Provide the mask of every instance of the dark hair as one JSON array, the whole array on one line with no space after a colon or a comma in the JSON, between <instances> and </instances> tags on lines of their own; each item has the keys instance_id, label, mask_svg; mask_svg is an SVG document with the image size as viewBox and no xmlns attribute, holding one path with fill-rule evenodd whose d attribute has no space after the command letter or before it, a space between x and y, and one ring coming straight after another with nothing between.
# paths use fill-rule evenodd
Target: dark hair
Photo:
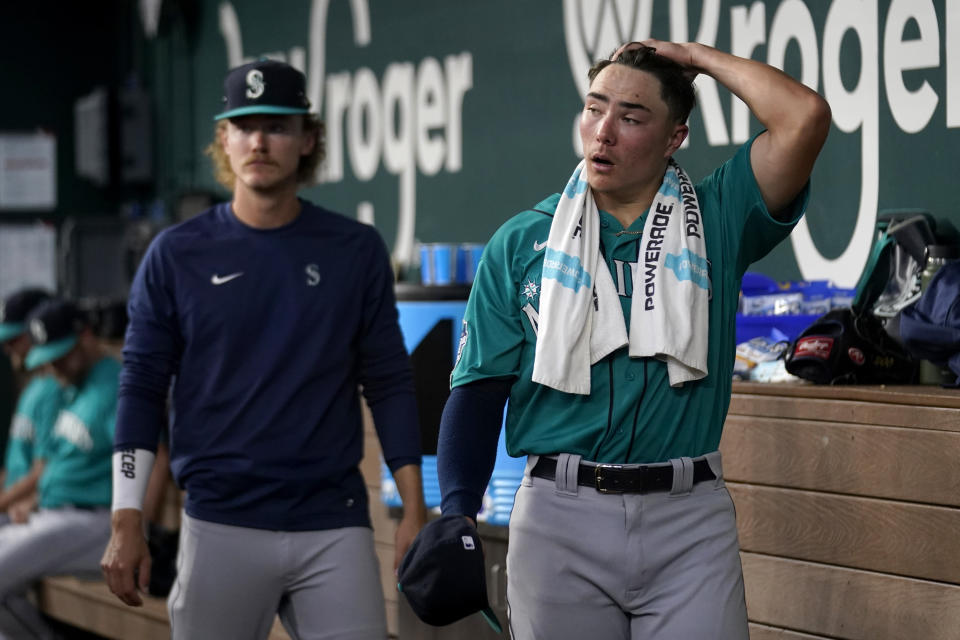
<instances>
[{"instance_id":1,"label":"dark hair","mask_svg":"<svg viewBox=\"0 0 960 640\"><path fill-rule=\"evenodd\" d=\"M613 60L606 59L596 62L587 74L591 84L602 70L612 64L622 64L654 75L661 82L661 97L667 105L671 117L678 123L685 123L696 102L695 93L692 81L681 65L668 58L657 54L655 48L644 46L623 52Z\"/></svg>"}]
</instances>

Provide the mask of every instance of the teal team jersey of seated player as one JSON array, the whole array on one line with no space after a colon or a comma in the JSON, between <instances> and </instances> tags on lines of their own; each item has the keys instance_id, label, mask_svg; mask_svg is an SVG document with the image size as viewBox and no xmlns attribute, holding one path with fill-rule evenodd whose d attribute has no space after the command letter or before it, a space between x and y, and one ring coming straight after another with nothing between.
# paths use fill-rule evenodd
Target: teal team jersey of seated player
<instances>
[{"instance_id":1,"label":"teal team jersey of seated player","mask_svg":"<svg viewBox=\"0 0 960 640\"><path fill-rule=\"evenodd\" d=\"M4 489L8 489L25 476L29 472L45 445L61 407L62 399L61 387L52 376L42 375L33 378L22 391L18 400L12 421L5 459L6 476Z\"/></svg>"},{"instance_id":2,"label":"teal team jersey of seated player","mask_svg":"<svg viewBox=\"0 0 960 640\"><path fill-rule=\"evenodd\" d=\"M115 424L117 391L120 363L109 357L104 357L95 364L79 386L67 388L64 392L64 405L58 416L43 454L47 462L39 483L39 505L41 509L55 509L67 506L93 507L98 506L108 507L111 502L112 490L111 461Z\"/></svg>"},{"instance_id":3,"label":"teal team jersey of seated player","mask_svg":"<svg viewBox=\"0 0 960 640\"><path fill-rule=\"evenodd\" d=\"M734 357L735 319L741 279L749 264L761 258L788 235L804 211L809 192L807 187L796 197L781 223L768 213L750 165L751 138L731 159L695 186L703 217L712 288L709 308L708 377L672 389L664 363L654 358L630 358L625 347L591 366L591 395L581 396L564 393L532 381L542 264L558 193L505 223L486 246L465 314L460 352L451 378L451 387L491 378L513 379L506 418L506 442L509 455L574 453L586 459L611 463L644 463L664 461L681 456L698 456L717 449L729 401ZM646 213L625 230L613 216L600 211L600 246L616 285L628 327L635 283L642 287L644 275L636 260Z\"/></svg>"}]
</instances>

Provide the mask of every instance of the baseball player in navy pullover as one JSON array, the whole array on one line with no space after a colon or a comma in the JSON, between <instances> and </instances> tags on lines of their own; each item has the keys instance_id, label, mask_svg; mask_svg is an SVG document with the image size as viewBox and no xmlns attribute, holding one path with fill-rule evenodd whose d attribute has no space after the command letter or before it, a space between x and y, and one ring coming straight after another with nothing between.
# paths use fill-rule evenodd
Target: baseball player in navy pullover
<instances>
[{"instance_id":1,"label":"baseball player in navy pullover","mask_svg":"<svg viewBox=\"0 0 960 640\"><path fill-rule=\"evenodd\" d=\"M209 149L220 181L233 188L233 199L159 234L143 259L131 289L115 443L112 537L101 564L112 591L128 604L139 605L149 579L149 554L142 533L142 501L172 379L170 450L172 473L186 493L177 578L168 600L173 639L266 638L277 613L292 637L362 639L386 637L384 603L370 525L365 484L358 467L363 454L359 387L370 406L385 459L397 481L405 509L396 537L396 558L400 558L426 520L421 484L418 424L410 365L397 322L392 271L386 249L376 230L296 198L297 186L310 181L322 156L322 125L309 111L303 74L286 64L262 60L230 70L225 81L225 111L217 116L216 136Z\"/></svg>"}]
</instances>

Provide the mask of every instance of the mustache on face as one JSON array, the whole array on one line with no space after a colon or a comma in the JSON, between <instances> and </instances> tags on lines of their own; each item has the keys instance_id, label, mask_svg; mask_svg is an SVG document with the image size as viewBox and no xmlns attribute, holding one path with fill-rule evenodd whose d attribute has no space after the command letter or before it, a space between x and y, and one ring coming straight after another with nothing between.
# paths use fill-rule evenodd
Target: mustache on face
<instances>
[{"instance_id":1,"label":"mustache on face","mask_svg":"<svg viewBox=\"0 0 960 640\"><path fill-rule=\"evenodd\" d=\"M277 163L267 156L256 155L245 160L244 159L243 166L248 166L255 163L260 164L276 165Z\"/></svg>"}]
</instances>

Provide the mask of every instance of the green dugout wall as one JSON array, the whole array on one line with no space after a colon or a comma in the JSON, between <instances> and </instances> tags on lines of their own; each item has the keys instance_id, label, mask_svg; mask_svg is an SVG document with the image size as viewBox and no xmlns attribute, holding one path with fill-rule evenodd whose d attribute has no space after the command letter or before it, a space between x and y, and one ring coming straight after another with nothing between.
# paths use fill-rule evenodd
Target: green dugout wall
<instances>
[{"instance_id":1,"label":"green dugout wall","mask_svg":"<svg viewBox=\"0 0 960 640\"><path fill-rule=\"evenodd\" d=\"M322 182L304 195L333 209L374 222L401 263L411 259L415 241L485 241L506 218L562 187L578 160L574 131L589 62L608 53L621 41L648 37L698 41L776 65L825 95L833 110L833 129L813 176L813 194L804 223L756 268L778 278L829 278L845 286L854 284L866 260L878 209L923 208L948 224L960 225L953 170L960 154L960 2L953 0L778 0L748 2L680 0L490 0L483 2L444 0L286 0L279 2L240 0L164 1L157 35L148 42L144 76L154 90L158 119L158 191L167 199L189 189L216 189L201 151L212 135L212 117L220 108L221 78L228 67L262 55L287 59L308 74L310 96L327 124L328 155ZM692 116L690 142L676 157L696 180L724 160L759 127L741 104L707 78L698 80L699 106Z\"/></svg>"}]
</instances>

